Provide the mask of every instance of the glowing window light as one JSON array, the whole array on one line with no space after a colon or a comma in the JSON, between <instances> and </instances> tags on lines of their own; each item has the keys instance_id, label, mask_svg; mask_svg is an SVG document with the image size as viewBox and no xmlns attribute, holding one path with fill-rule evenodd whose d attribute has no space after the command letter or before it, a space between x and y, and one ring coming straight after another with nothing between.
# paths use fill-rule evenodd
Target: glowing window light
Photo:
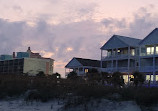
<instances>
[{"instance_id":1,"label":"glowing window light","mask_svg":"<svg viewBox=\"0 0 158 111\"><path fill-rule=\"evenodd\" d=\"M129 76L132 78L134 78L134 76L132 75Z\"/></svg>"},{"instance_id":2,"label":"glowing window light","mask_svg":"<svg viewBox=\"0 0 158 111\"><path fill-rule=\"evenodd\" d=\"M147 54L150 54L150 47L147 47Z\"/></svg>"},{"instance_id":3,"label":"glowing window light","mask_svg":"<svg viewBox=\"0 0 158 111\"><path fill-rule=\"evenodd\" d=\"M151 54L154 54L154 47L151 47Z\"/></svg>"},{"instance_id":4,"label":"glowing window light","mask_svg":"<svg viewBox=\"0 0 158 111\"><path fill-rule=\"evenodd\" d=\"M88 69L85 69L85 73L89 72L88 71Z\"/></svg>"},{"instance_id":5,"label":"glowing window light","mask_svg":"<svg viewBox=\"0 0 158 111\"><path fill-rule=\"evenodd\" d=\"M158 46L156 46L156 54L158 54Z\"/></svg>"},{"instance_id":6,"label":"glowing window light","mask_svg":"<svg viewBox=\"0 0 158 111\"><path fill-rule=\"evenodd\" d=\"M154 47L147 47L147 53L148 55L153 54L154 54Z\"/></svg>"}]
</instances>

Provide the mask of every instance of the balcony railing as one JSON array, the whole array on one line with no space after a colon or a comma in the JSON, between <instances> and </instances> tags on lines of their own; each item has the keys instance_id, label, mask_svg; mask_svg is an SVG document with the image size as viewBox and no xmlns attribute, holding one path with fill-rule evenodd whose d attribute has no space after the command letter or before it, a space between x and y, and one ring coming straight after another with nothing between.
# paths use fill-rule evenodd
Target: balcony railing
<instances>
[{"instance_id":1,"label":"balcony railing","mask_svg":"<svg viewBox=\"0 0 158 111\"><path fill-rule=\"evenodd\" d=\"M139 71L142 72L153 72L154 70L153 66L143 66L139 68ZM155 66L155 71L158 71L158 66Z\"/></svg>"},{"instance_id":2,"label":"balcony railing","mask_svg":"<svg viewBox=\"0 0 158 111\"><path fill-rule=\"evenodd\" d=\"M149 53L145 52L147 53L141 53L140 56L153 56L155 54L153 53ZM158 51L157 52L156 50L155 55L158 55Z\"/></svg>"},{"instance_id":3,"label":"balcony railing","mask_svg":"<svg viewBox=\"0 0 158 111\"><path fill-rule=\"evenodd\" d=\"M128 67L117 67L119 68L113 67L114 68L108 67L110 68L102 68L102 71L105 72L117 72L115 71L124 72L128 72ZM134 67L130 67L129 70L129 72L133 72L137 69Z\"/></svg>"},{"instance_id":4,"label":"balcony railing","mask_svg":"<svg viewBox=\"0 0 158 111\"><path fill-rule=\"evenodd\" d=\"M129 57L127 56L134 57L136 56L131 54L129 54L131 55L125 54L118 54L120 55L115 55L107 56L103 56L102 59L103 60L116 59L125 59Z\"/></svg>"}]
</instances>

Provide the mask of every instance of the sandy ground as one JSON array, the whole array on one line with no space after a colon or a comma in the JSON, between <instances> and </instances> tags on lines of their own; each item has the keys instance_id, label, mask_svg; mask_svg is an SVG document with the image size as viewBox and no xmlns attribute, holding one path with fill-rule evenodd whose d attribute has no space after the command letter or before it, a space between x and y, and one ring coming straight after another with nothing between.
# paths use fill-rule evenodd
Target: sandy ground
<instances>
[{"instance_id":1,"label":"sandy ground","mask_svg":"<svg viewBox=\"0 0 158 111\"><path fill-rule=\"evenodd\" d=\"M153 106L149 108L144 107L143 109L139 106L133 101L122 101L118 102L104 99L100 100L92 100L85 104L80 105L76 106L70 106L69 108L65 109L63 107L65 103L63 101L55 100L44 103L40 102L27 102L22 99L16 99L11 100L4 100L0 101L0 111L152 111L158 111L158 106Z\"/></svg>"}]
</instances>

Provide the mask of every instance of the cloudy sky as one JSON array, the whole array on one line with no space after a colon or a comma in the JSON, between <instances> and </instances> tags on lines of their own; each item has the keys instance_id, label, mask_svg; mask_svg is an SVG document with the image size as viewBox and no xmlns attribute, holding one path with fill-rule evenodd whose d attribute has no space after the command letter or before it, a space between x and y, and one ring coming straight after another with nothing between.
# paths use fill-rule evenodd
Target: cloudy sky
<instances>
[{"instance_id":1,"label":"cloudy sky","mask_svg":"<svg viewBox=\"0 0 158 111\"><path fill-rule=\"evenodd\" d=\"M148 34L155 28L158 27L158 0L0 0L0 43L1 45L0 50L0 54L10 54L14 51L25 51L29 45L34 52L40 52L43 56L48 57L55 59L55 72L58 72L64 75L64 66L74 57L80 57L94 59L100 59L100 47L114 34L134 37L137 38L144 38Z\"/></svg>"}]
</instances>

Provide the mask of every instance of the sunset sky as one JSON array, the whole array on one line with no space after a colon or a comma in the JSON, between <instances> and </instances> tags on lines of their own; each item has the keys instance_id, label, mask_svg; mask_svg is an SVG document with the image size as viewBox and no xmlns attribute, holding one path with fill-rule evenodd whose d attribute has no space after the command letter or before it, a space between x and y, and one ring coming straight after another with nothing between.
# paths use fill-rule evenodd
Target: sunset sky
<instances>
[{"instance_id":1,"label":"sunset sky","mask_svg":"<svg viewBox=\"0 0 158 111\"><path fill-rule=\"evenodd\" d=\"M100 47L114 34L128 36L138 38L144 38L148 34L155 28L158 27L158 0L0 0L0 43L1 45L0 50L0 54L12 54L13 51L17 52L20 51L26 51L29 45L34 52L39 52L45 57L50 57L55 59L55 72L58 72L64 75L64 66L74 57L78 57L94 59L100 59Z\"/></svg>"}]
</instances>

